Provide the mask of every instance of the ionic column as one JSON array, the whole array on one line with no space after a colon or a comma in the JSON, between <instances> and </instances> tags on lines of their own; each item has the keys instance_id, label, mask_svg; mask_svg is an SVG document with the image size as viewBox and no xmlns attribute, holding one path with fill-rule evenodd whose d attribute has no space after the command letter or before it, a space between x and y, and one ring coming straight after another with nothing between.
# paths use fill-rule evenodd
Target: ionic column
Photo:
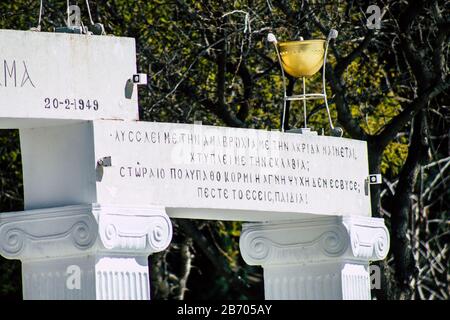
<instances>
[{"instance_id":1,"label":"ionic column","mask_svg":"<svg viewBox=\"0 0 450 320\"><path fill-rule=\"evenodd\" d=\"M142 208L106 206L95 204L33 210L0 214L0 254L10 259L21 259L22 265L23 299L90 300L104 300L127 299L146 300L150 299L148 257L152 253L164 250L170 243L172 235L172 225L163 208Z\"/></svg>"},{"instance_id":2,"label":"ionic column","mask_svg":"<svg viewBox=\"0 0 450 320\"><path fill-rule=\"evenodd\" d=\"M245 261L251 265L261 265L264 270L264 276L265 298L269 300L285 299L290 300L321 300L330 299L337 300L370 299L370 286L369 261L383 260L389 251L389 234L383 219L364 217L341 217L333 216L305 220L263 223L252 223L244 224L240 242L240 250Z\"/></svg>"}]
</instances>

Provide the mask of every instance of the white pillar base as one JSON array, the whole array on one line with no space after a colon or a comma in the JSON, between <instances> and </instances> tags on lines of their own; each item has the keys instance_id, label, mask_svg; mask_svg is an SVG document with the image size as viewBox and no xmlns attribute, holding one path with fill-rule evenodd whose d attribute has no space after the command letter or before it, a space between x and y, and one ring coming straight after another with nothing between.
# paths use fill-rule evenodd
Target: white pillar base
<instances>
[{"instance_id":1,"label":"white pillar base","mask_svg":"<svg viewBox=\"0 0 450 320\"><path fill-rule=\"evenodd\" d=\"M24 299L91 300L150 300L148 254L164 250L170 243L172 235L172 225L163 208L138 208L106 206L96 204L34 210L14 213L4 213L0 215L0 254L10 259L20 259L22 263L23 295Z\"/></svg>"},{"instance_id":2,"label":"white pillar base","mask_svg":"<svg viewBox=\"0 0 450 320\"><path fill-rule=\"evenodd\" d=\"M276 300L280 299L289 300L365 300L370 299L370 286L369 261L385 259L389 249L389 234L382 219L363 217L339 217L333 216L313 219L284 222L256 223L244 224L240 242L240 250L245 261L251 265L260 265L264 268L265 296L267 300Z\"/></svg>"}]
</instances>

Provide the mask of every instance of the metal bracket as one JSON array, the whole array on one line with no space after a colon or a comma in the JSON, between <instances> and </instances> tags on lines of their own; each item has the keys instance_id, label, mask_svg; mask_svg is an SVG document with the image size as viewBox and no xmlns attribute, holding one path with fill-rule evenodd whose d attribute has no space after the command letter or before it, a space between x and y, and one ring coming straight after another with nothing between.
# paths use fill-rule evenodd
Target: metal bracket
<instances>
[{"instance_id":1,"label":"metal bracket","mask_svg":"<svg viewBox=\"0 0 450 320\"><path fill-rule=\"evenodd\" d=\"M111 167L112 165L112 160L111 156L107 156L102 158L97 161L97 165L103 167Z\"/></svg>"},{"instance_id":2,"label":"metal bracket","mask_svg":"<svg viewBox=\"0 0 450 320\"><path fill-rule=\"evenodd\" d=\"M139 85L147 85L147 74L141 73L139 74L134 74L132 78L133 83Z\"/></svg>"},{"instance_id":3,"label":"metal bracket","mask_svg":"<svg viewBox=\"0 0 450 320\"><path fill-rule=\"evenodd\" d=\"M57 27L53 30L57 33L62 33L79 34L88 34L88 30L86 27L78 26L65 26L61 27Z\"/></svg>"},{"instance_id":4,"label":"metal bracket","mask_svg":"<svg viewBox=\"0 0 450 320\"><path fill-rule=\"evenodd\" d=\"M369 185L381 184L382 182L382 175L380 174L371 174L365 179L364 184L365 195L368 196L369 194Z\"/></svg>"},{"instance_id":5,"label":"metal bracket","mask_svg":"<svg viewBox=\"0 0 450 320\"><path fill-rule=\"evenodd\" d=\"M382 175L380 174L371 174L371 176L370 174L368 178L369 180L369 184L381 184L382 182Z\"/></svg>"},{"instance_id":6,"label":"metal bracket","mask_svg":"<svg viewBox=\"0 0 450 320\"><path fill-rule=\"evenodd\" d=\"M295 129L291 129L285 132L292 133L294 133L310 135L318 135L317 131L313 131L309 128L299 128Z\"/></svg>"}]
</instances>

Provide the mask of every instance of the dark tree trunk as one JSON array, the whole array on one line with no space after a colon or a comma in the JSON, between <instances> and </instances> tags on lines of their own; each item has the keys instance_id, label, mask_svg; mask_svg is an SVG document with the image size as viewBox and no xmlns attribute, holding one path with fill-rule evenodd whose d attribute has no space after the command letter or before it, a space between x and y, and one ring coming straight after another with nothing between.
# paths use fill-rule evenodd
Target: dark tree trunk
<instances>
[{"instance_id":1,"label":"dark tree trunk","mask_svg":"<svg viewBox=\"0 0 450 320\"><path fill-rule=\"evenodd\" d=\"M427 143L424 139L425 135L422 134L424 119L424 111L420 111L415 117L412 126L413 131L406 161L400 174L398 184L390 206L391 216L391 245L395 266L395 277L402 291L408 291L409 283L411 278L417 271L414 258L411 249L411 239L407 239L407 232L409 225L411 210L411 196L414 190L419 169L419 164L427 159L428 151Z\"/></svg>"},{"instance_id":2,"label":"dark tree trunk","mask_svg":"<svg viewBox=\"0 0 450 320\"><path fill-rule=\"evenodd\" d=\"M170 292L170 288L167 276L167 264L166 259L167 251L163 251L161 252L152 254L149 258L150 272L150 277L151 293L152 299L165 300L169 299Z\"/></svg>"}]
</instances>

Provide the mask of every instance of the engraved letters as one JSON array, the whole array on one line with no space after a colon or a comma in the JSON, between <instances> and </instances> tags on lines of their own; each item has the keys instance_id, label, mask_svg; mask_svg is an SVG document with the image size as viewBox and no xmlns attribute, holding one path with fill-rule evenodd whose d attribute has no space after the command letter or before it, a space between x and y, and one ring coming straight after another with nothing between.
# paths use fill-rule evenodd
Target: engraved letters
<instances>
[{"instance_id":1,"label":"engraved letters","mask_svg":"<svg viewBox=\"0 0 450 320\"><path fill-rule=\"evenodd\" d=\"M12 60L1 59L0 62L1 63L0 68L0 88L8 88L13 87L17 88L30 87L35 88L35 85L31 77L26 61Z\"/></svg>"}]
</instances>

